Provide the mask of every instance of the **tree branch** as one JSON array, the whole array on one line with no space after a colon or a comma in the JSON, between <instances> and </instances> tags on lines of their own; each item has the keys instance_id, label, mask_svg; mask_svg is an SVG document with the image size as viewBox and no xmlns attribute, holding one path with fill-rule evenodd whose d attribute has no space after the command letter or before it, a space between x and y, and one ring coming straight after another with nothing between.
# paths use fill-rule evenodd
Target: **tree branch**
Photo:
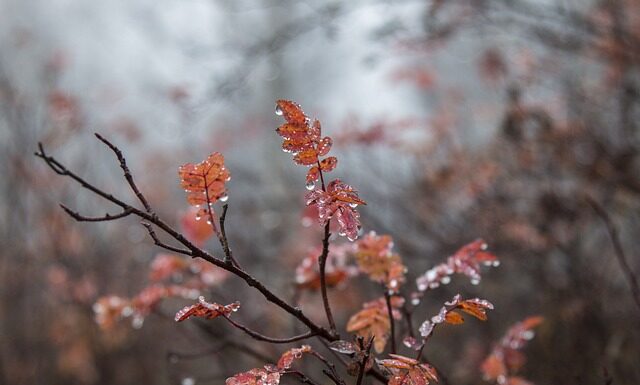
<instances>
[{"instance_id":1,"label":"tree branch","mask_svg":"<svg viewBox=\"0 0 640 385\"><path fill-rule=\"evenodd\" d=\"M365 351L364 355L360 363L360 367L356 383L356 385L361 385L366 371L366 367L369 359L371 347L372 347L375 336L372 336L369 340L366 346L365 348L364 346ZM359 341L362 346L362 339L361 337Z\"/></svg>"},{"instance_id":2,"label":"tree branch","mask_svg":"<svg viewBox=\"0 0 640 385\"><path fill-rule=\"evenodd\" d=\"M125 209L121 213L113 215L107 213L103 216L99 217L89 217L82 215L77 212L72 210L63 204L60 204L60 207L70 216L74 219L79 222L98 222L109 221L119 219L127 216L133 213L131 210Z\"/></svg>"},{"instance_id":3,"label":"tree branch","mask_svg":"<svg viewBox=\"0 0 640 385\"><path fill-rule=\"evenodd\" d=\"M329 253L329 247L330 227L331 220L329 218L324 228L324 234L322 242L322 252L318 259L319 265L320 282L322 299L330 329L332 334L339 338L328 297L326 281L326 264ZM319 161L317 161L317 165L320 177L322 190L326 193L326 187L321 166Z\"/></svg>"},{"instance_id":4,"label":"tree branch","mask_svg":"<svg viewBox=\"0 0 640 385\"><path fill-rule=\"evenodd\" d=\"M586 196L587 203L592 207L595 212L602 220L605 224L612 242L617 259L620 266L623 271L631 289L631 295L640 311L640 286L636 275L628 262L620 240L618 231L606 210L596 201L589 196Z\"/></svg>"},{"instance_id":5,"label":"tree branch","mask_svg":"<svg viewBox=\"0 0 640 385\"><path fill-rule=\"evenodd\" d=\"M223 204L223 211L219 219L220 230L218 234L218 237L224 253L225 257L225 262L229 263L233 263L236 267L240 268L240 265L234 257L229 245L227 236L226 235L225 225L227 210L228 212L228 204Z\"/></svg>"},{"instance_id":6,"label":"tree branch","mask_svg":"<svg viewBox=\"0 0 640 385\"><path fill-rule=\"evenodd\" d=\"M158 217L152 210L148 212L134 207L89 183L65 167L54 158L46 154L41 143L39 143L39 151L34 154L43 160L57 174L71 178L84 188L125 210L129 210L135 215L158 227L188 249L192 257L199 257L241 278L248 285L256 289L270 302L281 308L307 326L310 330L328 340L333 341L339 339L334 333L318 325L310 319L300 309L290 305L271 291L255 278L244 270L234 265L228 264L196 246L180 233ZM111 144L110 148L117 148Z\"/></svg>"},{"instance_id":7,"label":"tree branch","mask_svg":"<svg viewBox=\"0 0 640 385\"><path fill-rule=\"evenodd\" d=\"M395 334L395 324L393 315L393 311L391 303L391 297L388 290L385 289L384 297L385 297L387 307L388 315L390 322L390 340L391 344L390 347L390 351L392 354L396 354L397 347L396 343Z\"/></svg>"},{"instance_id":8,"label":"tree branch","mask_svg":"<svg viewBox=\"0 0 640 385\"><path fill-rule=\"evenodd\" d=\"M260 333L253 330L246 326L234 321L229 316L223 316L227 321L235 327L241 330L253 338L260 341L268 342L276 344L281 344L294 342L304 340L312 337L316 335L313 331L300 335L287 338L274 338L266 336Z\"/></svg>"}]
</instances>

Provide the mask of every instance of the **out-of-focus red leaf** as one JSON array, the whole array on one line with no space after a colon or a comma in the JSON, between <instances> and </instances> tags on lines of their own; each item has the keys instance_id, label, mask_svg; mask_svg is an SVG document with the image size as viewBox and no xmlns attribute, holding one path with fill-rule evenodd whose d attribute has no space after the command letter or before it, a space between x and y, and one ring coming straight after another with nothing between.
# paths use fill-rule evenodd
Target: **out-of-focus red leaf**
<instances>
[{"instance_id":1,"label":"out-of-focus red leaf","mask_svg":"<svg viewBox=\"0 0 640 385\"><path fill-rule=\"evenodd\" d=\"M393 239L388 235L378 235L372 231L359 240L354 245L354 254L360 271L368 275L371 280L384 284L390 290L396 291L401 284L405 282L405 276L406 268L403 264L400 256L392 251L393 245Z\"/></svg>"},{"instance_id":2,"label":"out-of-focus red leaf","mask_svg":"<svg viewBox=\"0 0 640 385\"><path fill-rule=\"evenodd\" d=\"M389 337L390 327L390 321L386 301L383 297L378 299L364 304L363 309L351 317L348 322L346 327L348 332L352 332L367 339L375 335L374 348L379 354L383 351ZM404 303L404 298L397 296L391 297L392 312L394 319L401 319L402 315L397 309L401 308Z\"/></svg>"}]
</instances>

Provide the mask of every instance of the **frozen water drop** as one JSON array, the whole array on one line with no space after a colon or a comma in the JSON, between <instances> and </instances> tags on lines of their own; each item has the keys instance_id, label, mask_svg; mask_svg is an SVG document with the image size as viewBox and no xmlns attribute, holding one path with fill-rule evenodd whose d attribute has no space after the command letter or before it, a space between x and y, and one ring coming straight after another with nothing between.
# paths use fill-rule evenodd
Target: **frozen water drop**
<instances>
[{"instance_id":1,"label":"frozen water drop","mask_svg":"<svg viewBox=\"0 0 640 385\"><path fill-rule=\"evenodd\" d=\"M197 214L195 217L196 222L197 221L201 220L201 215Z\"/></svg>"},{"instance_id":2,"label":"frozen water drop","mask_svg":"<svg viewBox=\"0 0 640 385\"><path fill-rule=\"evenodd\" d=\"M351 203L348 205L352 208L357 208L358 206L358 204L356 203Z\"/></svg>"},{"instance_id":3,"label":"frozen water drop","mask_svg":"<svg viewBox=\"0 0 640 385\"><path fill-rule=\"evenodd\" d=\"M132 319L132 327L135 329L141 329L144 323L144 318L141 316L134 316Z\"/></svg>"},{"instance_id":4,"label":"frozen water drop","mask_svg":"<svg viewBox=\"0 0 640 385\"><path fill-rule=\"evenodd\" d=\"M283 111L279 105L276 105L275 109L275 113L277 116L281 116L283 115Z\"/></svg>"},{"instance_id":5,"label":"frozen water drop","mask_svg":"<svg viewBox=\"0 0 640 385\"><path fill-rule=\"evenodd\" d=\"M229 198L230 197L226 194L223 195L218 199L222 202L227 202Z\"/></svg>"},{"instance_id":6,"label":"frozen water drop","mask_svg":"<svg viewBox=\"0 0 640 385\"><path fill-rule=\"evenodd\" d=\"M308 181L305 186L307 190L311 191L311 190L315 189L315 182L313 181Z\"/></svg>"}]
</instances>

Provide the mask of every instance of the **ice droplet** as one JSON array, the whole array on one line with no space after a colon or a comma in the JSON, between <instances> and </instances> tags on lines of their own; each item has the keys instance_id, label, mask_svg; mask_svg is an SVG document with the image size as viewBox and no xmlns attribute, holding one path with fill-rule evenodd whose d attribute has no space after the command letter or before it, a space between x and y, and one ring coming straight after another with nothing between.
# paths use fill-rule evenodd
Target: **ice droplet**
<instances>
[{"instance_id":1,"label":"ice droplet","mask_svg":"<svg viewBox=\"0 0 640 385\"><path fill-rule=\"evenodd\" d=\"M311 190L315 189L315 182L313 181L308 181L305 186L307 190L311 191Z\"/></svg>"},{"instance_id":2,"label":"ice droplet","mask_svg":"<svg viewBox=\"0 0 640 385\"><path fill-rule=\"evenodd\" d=\"M196 214L195 219L197 221L201 220L201 216L200 214Z\"/></svg>"},{"instance_id":3,"label":"ice droplet","mask_svg":"<svg viewBox=\"0 0 640 385\"><path fill-rule=\"evenodd\" d=\"M221 196L220 196L219 200L222 202L227 202L229 198L229 197L226 193Z\"/></svg>"},{"instance_id":4,"label":"ice droplet","mask_svg":"<svg viewBox=\"0 0 640 385\"><path fill-rule=\"evenodd\" d=\"M352 208L357 208L358 206L358 204L356 203L351 203L348 205Z\"/></svg>"},{"instance_id":5,"label":"ice droplet","mask_svg":"<svg viewBox=\"0 0 640 385\"><path fill-rule=\"evenodd\" d=\"M135 329L141 329L143 325L144 321L144 318L141 316L134 316L132 319L132 327Z\"/></svg>"},{"instance_id":6,"label":"ice droplet","mask_svg":"<svg viewBox=\"0 0 640 385\"><path fill-rule=\"evenodd\" d=\"M283 114L283 112L279 105L276 105L275 110L275 114L278 116L282 116Z\"/></svg>"}]
</instances>

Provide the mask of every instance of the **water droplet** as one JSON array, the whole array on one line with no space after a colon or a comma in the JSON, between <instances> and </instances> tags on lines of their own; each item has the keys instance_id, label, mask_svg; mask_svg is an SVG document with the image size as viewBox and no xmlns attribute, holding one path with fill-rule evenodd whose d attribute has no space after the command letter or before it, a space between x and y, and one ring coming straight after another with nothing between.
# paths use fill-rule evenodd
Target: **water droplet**
<instances>
[{"instance_id":1,"label":"water droplet","mask_svg":"<svg viewBox=\"0 0 640 385\"><path fill-rule=\"evenodd\" d=\"M219 200L222 202L227 202L229 198L229 197L226 193L220 197Z\"/></svg>"},{"instance_id":2,"label":"water droplet","mask_svg":"<svg viewBox=\"0 0 640 385\"><path fill-rule=\"evenodd\" d=\"M471 280L471 284L474 285L478 285L480 283L480 279L476 278L472 278Z\"/></svg>"},{"instance_id":3,"label":"water droplet","mask_svg":"<svg viewBox=\"0 0 640 385\"><path fill-rule=\"evenodd\" d=\"M196 382L194 378L190 377L186 377L181 380L181 385L195 385Z\"/></svg>"},{"instance_id":4,"label":"water droplet","mask_svg":"<svg viewBox=\"0 0 640 385\"><path fill-rule=\"evenodd\" d=\"M442 277L441 282L442 284L446 285L450 283L451 281L451 277L447 276L443 276L445 277Z\"/></svg>"},{"instance_id":5,"label":"water droplet","mask_svg":"<svg viewBox=\"0 0 640 385\"><path fill-rule=\"evenodd\" d=\"M195 217L196 222L197 221L201 220L201 215L197 214Z\"/></svg>"},{"instance_id":6,"label":"water droplet","mask_svg":"<svg viewBox=\"0 0 640 385\"><path fill-rule=\"evenodd\" d=\"M411 304L415 306L419 305L421 301L420 298L415 297L417 298L412 298L411 300Z\"/></svg>"},{"instance_id":7,"label":"water droplet","mask_svg":"<svg viewBox=\"0 0 640 385\"><path fill-rule=\"evenodd\" d=\"M141 316L137 315L132 318L132 327L135 329L141 329L144 323L144 318Z\"/></svg>"},{"instance_id":8,"label":"water droplet","mask_svg":"<svg viewBox=\"0 0 640 385\"><path fill-rule=\"evenodd\" d=\"M358 204L356 203L351 203L348 205L352 208L357 208L358 206Z\"/></svg>"},{"instance_id":9,"label":"water droplet","mask_svg":"<svg viewBox=\"0 0 640 385\"><path fill-rule=\"evenodd\" d=\"M207 219L209 220L206 221L207 225L211 225L212 224L211 220Z\"/></svg>"},{"instance_id":10,"label":"water droplet","mask_svg":"<svg viewBox=\"0 0 640 385\"><path fill-rule=\"evenodd\" d=\"M494 260L496 261L493 261L492 265L493 267L497 267L501 265L499 264L502 263L498 260Z\"/></svg>"},{"instance_id":11,"label":"water droplet","mask_svg":"<svg viewBox=\"0 0 640 385\"><path fill-rule=\"evenodd\" d=\"M283 112L279 105L276 105L275 110L275 114L278 116L282 116L283 114Z\"/></svg>"},{"instance_id":12,"label":"water droplet","mask_svg":"<svg viewBox=\"0 0 640 385\"><path fill-rule=\"evenodd\" d=\"M305 184L306 189L311 191L311 190L315 189L315 182L313 181L307 181L306 186Z\"/></svg>"}]
</instances>

